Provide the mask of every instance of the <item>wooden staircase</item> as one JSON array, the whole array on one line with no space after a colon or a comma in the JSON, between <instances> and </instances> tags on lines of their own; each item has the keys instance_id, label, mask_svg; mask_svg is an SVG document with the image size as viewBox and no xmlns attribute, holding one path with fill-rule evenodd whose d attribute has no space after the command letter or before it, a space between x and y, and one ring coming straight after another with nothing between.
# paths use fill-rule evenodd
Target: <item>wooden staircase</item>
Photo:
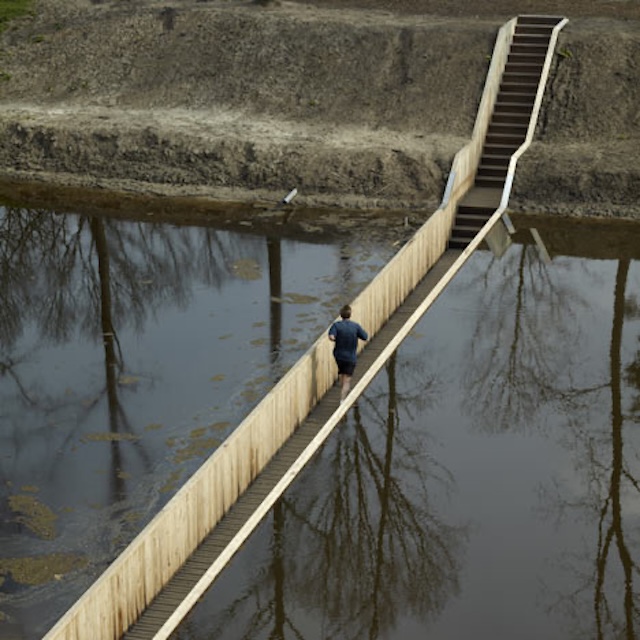
<instances>
[{"instance_id":1,"label":"wooden staircase","mask_svg":"<svg viewBox=\"0 0 640 640\"><path fill-rule=\"evenodd\" d=\"M542 77L543 68L550 44L553 29L563 18L556 16L527 15L518 17L512 42L484 142L474 184L458 205L453 229L449 242L449 248L465 248L500 205L511 157L525 141L532 117L534 105Z\"/></svg>"}]
</instances>

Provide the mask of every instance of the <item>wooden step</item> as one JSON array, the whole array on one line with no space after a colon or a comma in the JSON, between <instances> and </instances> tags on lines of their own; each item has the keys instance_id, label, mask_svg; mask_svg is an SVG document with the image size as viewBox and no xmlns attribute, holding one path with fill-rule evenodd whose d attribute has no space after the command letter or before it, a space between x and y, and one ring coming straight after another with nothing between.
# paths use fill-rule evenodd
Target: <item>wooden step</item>
<instances>
[{"instance_id":1,"label":"wooden step","mask_svg":"<svg viewBox=\"0 0 640 640\"><path fill-rule=\"evenodd\" d=\"M513 145L508 145L493 143L489 143L485 141L485 143L482 152L482 157L489 156L512 156L516 149Z\"/></svg>"},{"instance_id":2,"label":"wooden step","mask_svg":"<svg viewBox=\"0 0 640 640\"><path fill-rule=\"evenodd\" d=\"M489 125L487 134L499 134L518 136L524 137L528 129L528 121L520 123L509 122L505 123L495 122L492 120Z\"/></svg>"},{"instance_id":3,"label":"wooden step","mask_svg":"<svg viewBox=\"0 0 640 640\"><path fill-rule=\"evenodd\" d=\"M548 47L549 39L549 34L523 33L518 33L517 28L514 34L512 42L512 46L516 44L528 44L539 45L543 46Z\"/></svg>"},{"instance_id":4,"label":"wooden step","mask_svg":"<svg viewBox=\"0 0 640 640\"><path fill-rule=\"evenodd\" d=\"M457 239L464 238L473 239L477 233L480 227L463 225L456 222L452 230L452 237Z\"/></svg>"},{"instance_id":5,"label":"wooden step","mask_svg":"<svg viewBox=\"0 0 640 640\"><path fill-rule=\"evenodd\" d=\"M513 71L505 68L502 77L502 82L506 84L522 85L538 87L541 75L540 73L530 73Z\"/></svg>"},{"instance_id":6,"label":"wooden step","mask_svg":"<svg viewBox=\"0 0 640 640\"><path fill-rule=\"evenodd\" d=\"M509 51L513 54L521 54L535 56L546 56L548 49L548 44L534 44L523 42L513 42Z\"/></svg>"},{"instance_id":7,"label":"wooden step","mask_svg":"<svg viewBox=\"0 0 640 640\"><path fill-rule=\"evenodd\" d=\"M475 216L481 216L487 219L494 213L496 209L495 207L475 205L465 204L460 204L457 209L456 215Z\"/></svg>"},{"instance_id":8,"label":"wooden step","mask_svg":"<svg viewBox=\"0 0 640 640\"><path fill-rule=\"evenodd\" d=\"M513 82L503 78L503 79L499 87L499 93L509 94L514 93L522 93L531 95L536 93L538 88L539 82L535 82L534 84L530 84L521 82Z\"/></svg>"},{"instance_id":9,"label":"wooden step","mask_svg":"<svg viewBox=\"0 0 640 640\"><path fill-rule=\"evenodd\" d=\"M504 186L505 180L505 176L479 176L477 175L474 181L474 185L481 187L494 188L500 188Z\"/></svg>"},{"instance_id":10,"label":"wooden step","mask_svg":"<svg viewBox=\"0 0 640 640\"><path fill-rule=\"evenodd\" d=\"M486 177L484 176L501 177L505 180L508 169L508 165L495 165L479 164L477 172L477 176Z\"/></svg>"},{"instance_id":11,"label":"wooden step","mask_svg":"<svg viewBox=\"0 0 640 640\"><path fill-rule=\"evenodd\" d=\"M544 57L536 57L534 61L524 61L520 62L516 61L507 61L503 75L510 74L520 74L535 75L538 80L538 82L542 72L544 61Z\"/></svg>"},{"instance_id":12,"label":"wooden step","mask_svg":"<svg viewBox=\"0 0 640 640\"><path fill-rule=\"evenodd\" d=\"M465 249L469 245L469 241L465 239L450 238L448 244L448 249Z\"/></svg>"},{"instance_id":13,"label":"wooden step","mask_svg":"<svg viewBox=\"0 0 640 640\"><path fill-rule=\"evenodd\" d=\"M507 167L511 159L511 155L501 155L483 154L480 159L480 164L484 166L488 166Z\"/></svg>"},{"instance_id":14,"label":"wooden step","mask_svg":"<svg viewBox=\"0 0 640 640\"><path fill-rule=\"evenodd\" d=\"M526 112L508 112L510 111L498 112L493 112L489 127L494 123L506 123L521 124L528 127L530 120L530 114Z\"/></svg>"},{"instance_id":15,"label":"wooden step","mask_svg":"<svg viewBox=\"0 0 640 640\"><path fill-rule=\"evenodd\" d=\"M488 132L485 138L485 144L495 144L505 146L515 146L516 148L523 142L526 135L526 129L522 133L500 133Z\"/></svg>"},{"instance_id":16,"label":"wooden step","mask_svg":"<svg viewBox=\"0 0 640 640\"><path fill-rule=\"evenodd\" d=\"M507 58L506 64L518 63L523 64L527 63L533 65L543 65L545 60L548 47L541 52L535 51L528 49L519 52L512 49L511 48Z\"/></svg>"},{"instance_id":17,"label":"wooden step","mask_svg":"<svg viewBox=\"0 0 640 640\"><path fill-rule=\"evenodd\" d=\"M456 225L459 224L464 227L473 228L477 230L483 227L494 212L488 214L472 212L473 213L466 213L458 212L456 216Z\"/></svg>"},{"instance_id":18,"label":"wooden step","mask_svg":"<svg viewBox=\"0 0 640 640\"><path fill-rule=\"evenodd\" d=\"M515 35L534 35L543 36L549 39L555 25L528 23L517 22L515 30Z\"/></svg>"},{"instance_id":19,"label":"wooden step","mask_svg":"<svg viewBox=\"0 0 640 640\"><path fill-rule=\"evenodd\" d=\"M526 14L518 17L517 21L517 25L550 25L554 27L565 18L553 15L533 14Z\"/></svg>"},{"instance_id":20,"label":"wooden step","mask_svg":"<svg viewBox=\"0 0 640 640\"><path fill-rule=\"evenodd\" d=\"M502 91L498 94L497 101L509 103L518 103L527 104L532 106L535 99L535 92L531 93L531 92Z\"/></svg>"},{"instance_id":21,"label":"wooden step","mask_svg":"<svg viewBox=\"0 0 640 640\"><path fill-rule=\"evenodd\" d=\"M521 102L517 102L509 101L505 95L496 97L498 98L494 106L494 114L521 114L530 117L533 101L523 103Z\"/></svg>"}]
</instances>

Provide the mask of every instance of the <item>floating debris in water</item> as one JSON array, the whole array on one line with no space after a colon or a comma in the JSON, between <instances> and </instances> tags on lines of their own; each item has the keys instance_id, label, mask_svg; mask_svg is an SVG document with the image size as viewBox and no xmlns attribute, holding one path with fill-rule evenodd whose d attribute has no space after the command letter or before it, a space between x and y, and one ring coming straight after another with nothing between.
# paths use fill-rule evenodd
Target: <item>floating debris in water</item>
<instances>
[{"instance_id":1,"label":"floating debris in water","mask_svg":"<svg viewBox=\"0 0 640 640\"><path fill-rule=\"evenodd\" d=\"M37 536L46 540L50 540L56 537L55 524L58 516L48 507L33 496L27 495L14 495L9 497L8 501L10 509L16 514L16 521L25 526Z\"/></svg>"},{"instance_id":2,"label":"floating debris in water","mask_svg":"<svg viewBox=\"0 0 640 640\"><path fill-rule=\"evenodd\" d=\"M239 259L232 264L232 270L234 274L240 278L247 280L257 280L261 278L261 273L260 266L256 260L250 259Z\"/></svg>"},{"instance_id":3,"label":"floating debris in water","mask_svg":"<svg viewBox=\"0 0 640 640\"><path fill-rule=\"evenodd\" d=\"M60 580L65 575L75 570L81 569L87 566L88 562L85 557L69 553L56 553L18 558L0 558L0 580L10 575L13 581L22 585L39 585L56 580ZM2 590L2 583L0 583L0 590Z\"/></svg>"}]
</instances>

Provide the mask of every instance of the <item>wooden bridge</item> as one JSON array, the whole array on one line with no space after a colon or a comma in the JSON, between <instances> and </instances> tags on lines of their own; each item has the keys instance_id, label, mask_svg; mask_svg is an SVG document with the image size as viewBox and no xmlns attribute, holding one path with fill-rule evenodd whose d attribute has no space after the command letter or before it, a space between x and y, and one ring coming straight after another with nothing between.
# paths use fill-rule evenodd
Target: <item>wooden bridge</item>
<instances>
[{"instance_id":1,"label":"wooden bridge","mask_svg":"<svg viewBox=\"0 0 640 640\"><path fill-rule=\"evenodd\" d=\"M168 638L337 425L354 402L478 246L488 238L496 223L510 227L506 209L517 161L532 139L557 37L567 19L548 16L522 16L503 25L498 34L471 141L455 157L441 206L351 304L354 315L373 337L362 352L350 395L340 405L331 345L324 333L111 565L45 636L45 640L98 640Z\"/></svg>"}]
</instances>

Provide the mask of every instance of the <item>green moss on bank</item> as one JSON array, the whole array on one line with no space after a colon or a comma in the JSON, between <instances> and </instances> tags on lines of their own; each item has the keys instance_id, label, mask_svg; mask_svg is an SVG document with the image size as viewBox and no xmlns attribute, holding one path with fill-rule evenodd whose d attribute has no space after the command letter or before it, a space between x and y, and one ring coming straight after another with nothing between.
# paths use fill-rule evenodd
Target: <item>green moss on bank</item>
<instances>
[{"instance_id":1,"label":"green moss on bank","mask_svg":"<svg viewBox=\"0 0 640 640\"><path fill-rule=\"evenodd\" d=\"M16 18L27 14L31 12L33 5L33 0L0 0L0 31L4 30L10 21Z\"/></svg>"}]
</instances>

